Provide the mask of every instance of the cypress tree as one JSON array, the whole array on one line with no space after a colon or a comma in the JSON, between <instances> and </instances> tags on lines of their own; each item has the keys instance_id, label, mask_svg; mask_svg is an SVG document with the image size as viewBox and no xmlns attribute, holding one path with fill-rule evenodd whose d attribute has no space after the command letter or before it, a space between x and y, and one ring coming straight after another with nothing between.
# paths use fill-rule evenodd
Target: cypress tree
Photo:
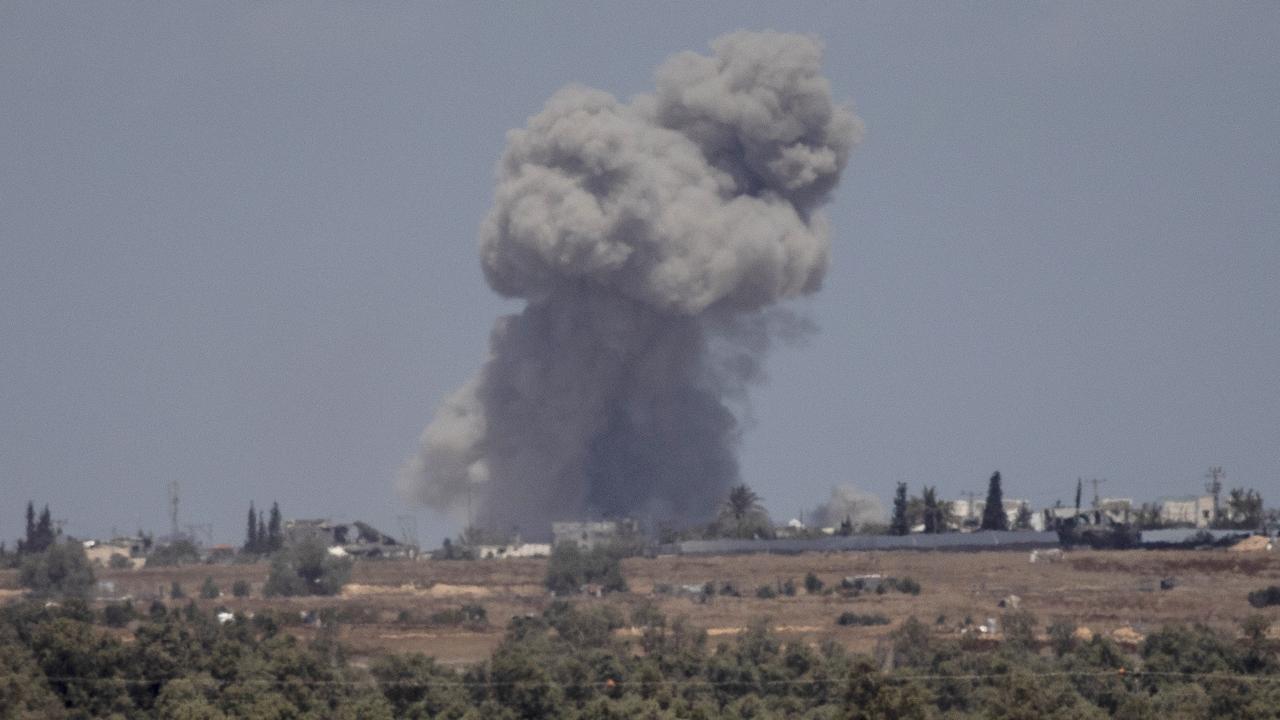
<instances>
[{"instance_id":1,"label":"cypress tree","mask_svg":"<svg viewBox=\"0 0 1280 720\"><path fill-rule=\"evenodd\" d=\"M894 535L907 535L909 532L909 523L907 513L907 487L905 482L900 482L897 486L894 501L893 514L890 527L890 533Z\"/></svg>"},{"instance_id":2,"label":"cypress tree","mask_svg":"<svg viewBox=\"0 0 1280 720\"><path fill-rule=\"evenodd\" d=\"M253 502L251 500L248 516L246 538L243 551L247 553L253 553L257 552L258 539L257 530L257 522L255 510Z\"/></svg>"},{"instance_id":3,"label":"cypress tree","mask_svg":"<svg viewBox=\"0 0 1280 720\"><path fill-rule=\"evenodd\" d=\"M34 506L32 501L29 501L26 512L26 521L25 540L19 540L18 549L19 554L33 552L32 547L35 538L36 526Z\"/></svg>"},{"instance_id":4,"label":"cypress tree","mask_svg":"<svg viewBox=\"0 0 1280 720\"><path fill-rule=\"evenodd\" d=\"M943 523L941 510L938 503L936 495L936 487L924 487L922 493L923 503L924 507L923 514L923 520L925 527L925 533L934 534L943 532Z\"/></svg>"},{"instance_id":5,"label":"cypress tree","mask_svg":"<svg viewBox=\"0 0 1280 720\"><path fill-rule=\"evenodd\" d=\"M283 543L281 514L278 507L278 503L273 501L269 517L267 528L267 550L273 552L281 549Z\"/></svg>"},{"instance_id":6,"label":"cypress tree","mask_svg":"<svg viewBox=\"0 0 1280 720\"><path fill-rule=\"evenodd\" d=\"M981 526L981 530L997 530L1001 531L1008 530L1008 519L1003 507L1003 497L1000 472L996 471L990 478L988 491Z\"/></svg>"},{"instance_id":7,"label":"cypress tree","mask_svg":"<svg viewBox=\"0 0 1280 720\"><path fill-rule=\"evenodd\" d=\"M260 510L258 514L257 537L257 547L256 551L260 553L264 553L269 551L268 544L268 538L265 521L263 517L263 513Z\"/></svg>"}]
</instances>

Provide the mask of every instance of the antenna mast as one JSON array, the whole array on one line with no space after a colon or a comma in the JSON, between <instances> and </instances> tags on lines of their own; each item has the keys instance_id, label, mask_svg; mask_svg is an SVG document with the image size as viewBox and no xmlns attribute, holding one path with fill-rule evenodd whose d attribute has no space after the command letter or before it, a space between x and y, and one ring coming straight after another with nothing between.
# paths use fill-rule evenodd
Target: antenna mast
<instances>
[{"instance_id":1,"label":"antenna mast","mask_svg":"<svg viewBox=\"0 0 1280 720\"><path fill-rule=\"evenodd\" d=\"M1217 524L1220 514L1220 496L1222 488L1222 479L1225 478L1225 474L1221 466L1212 466L1209 470L1205 477L1210 480L1205 486L1206 491L1212 494L1213 502L1213 515L1212 524Z\"/></svg>"},{"instance_id":2,"label":"antenna mast","mask_svg":"<svg viewBox=\"0 0 1280 720\"><path fill-rule=\"evenodd\" d=\"M168 499L170 507L170 541L174 542L178 540L180 534L178 518L179 510L179 486L177 481L171 481L168 486Z\"/></svg>"},{"instance_id":3,"label":"antenna mast","mask_svg":"<svg viewBox=\"0 0 1280 720\"><path fill-rule=\"evenodd\" d=\"M1100 484L1107 482L1107 480L1105 479L1092 478L1091 481L1094 493L1093 502L1093 509L1097 510L1101 507L1100 498L1098 489Z\"/></svg>"}]
</instances>

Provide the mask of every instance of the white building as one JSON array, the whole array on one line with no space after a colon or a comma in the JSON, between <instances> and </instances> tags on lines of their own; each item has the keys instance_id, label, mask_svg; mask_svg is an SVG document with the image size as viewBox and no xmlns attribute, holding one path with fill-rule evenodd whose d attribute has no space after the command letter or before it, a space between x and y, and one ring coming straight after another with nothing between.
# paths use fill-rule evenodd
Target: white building
<instances>
[{"instance_id":1,"label":"white building","mask_svg":"<svg viewBox=\"0 0 1280 720\"><path fill-rule=\"evenodd\" d=\"M493 559L526 558L548 557L551 553L552 545L545 543L514 543L503 545L477 545L473 548L478 559Z\"/></svg>"},{"instance_id":2,"label":"white building","mask_svg":"<svg viewBox=\"0 0 1280 720\"><path fill-rule=\"evenodd\" d=\"M1199 528L1208 528L1213 521L1213 495L1206 495L1175 498L1167 498L1159 500L1160 512L1160 520L1165 524L1188 525Z\"/></svg>"},{"instance_id":3,"label":"white building","mask_svg":"<svg viewBox=\"0 0 1280 720\"><path fill-rule=\"evenodd\" d=\"M980 526L985 509L985 500L974 500L971 507L968 499L951 500L952 515L960 527L967 525ZM1012 529L1016 523L1020 508L1025 504L1030 511L1031 506L1027 501L1019 499L1003 499L1002 504L1008 523L1008 527ZM1031 516L1031 529L1039 531L1044 530L1044 519L1042 514L1032 511Z\"/></svg>"}]
</instances>

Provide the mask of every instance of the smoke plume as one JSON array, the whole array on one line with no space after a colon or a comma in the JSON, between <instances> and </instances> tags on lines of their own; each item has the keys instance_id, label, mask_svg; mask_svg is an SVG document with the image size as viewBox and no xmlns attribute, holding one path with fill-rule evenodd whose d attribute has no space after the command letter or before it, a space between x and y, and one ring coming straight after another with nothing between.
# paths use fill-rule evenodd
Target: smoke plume
<instances>
[{"instance_id":1,"label":"smoke plume","mask_svg":"<svg viewBox=\"0 0 1280 720\"><path fill-rule=\"evenodd\" d=\"M844 484L832 488L829 500L815 508L811 513L810 524L815 527L837 527L848 519L855 530L861 529L867 525L885 523L889 519L879 499L876 495L861 490L852 485Z\"/></svg>"},{"instance_id":2,"label":"smoke plume","mask_svg":"<svg viewBox=\"0 0 1280 720\"><path fill-rule=\"evenodd\" d=\"M494 204L480 231L480 255L485 278L497 293L527 301L521 313L500 318L492 331L489 356L478 374L448 398L422 434L420 450L401 471L402 492L433 507L458 509L473 502L477 525L539 533L554 519L629 515L679 523L709 518L739 474L735 455L740 424L728 404L756 377L770 338L787 327L789 315L768 310L777 302L818 290L829 260L827 221L817 209L828 199L862 130L852 110L833 103L828 82L820 73L821 45L813 38L788 34L736 32L713 41L711 57L688 52L669 58L656 72L656 92L623 102L603 91L573 85L556 92L524 129L510 130L499 168Z\"/></svg>"}]
</instances>

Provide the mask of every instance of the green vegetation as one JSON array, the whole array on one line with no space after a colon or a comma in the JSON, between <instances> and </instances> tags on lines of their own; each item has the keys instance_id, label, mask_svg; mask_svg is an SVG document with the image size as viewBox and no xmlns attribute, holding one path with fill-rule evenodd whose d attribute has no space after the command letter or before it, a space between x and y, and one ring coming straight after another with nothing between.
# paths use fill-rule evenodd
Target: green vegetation
<instances>
[{"instance_id":1,"label":"green vegetation","mask_svg":"<svg viewBox=\"0 0 1280 720\"><path fill-rule=\"evenodd\" d=\"M823 590L824 584L822 580L813 572L808 572L804 579L804 585L805 589L808 594L818 594Z\"/></svg>"},{"instance_id":2,"label":"green vegetation","mask_svg":"<svg viewBox=\"0 0 1280 720\"><path fill-rule=\"evenodd\" d=\"M233 597L242 598L250 596L250 586L248 582L244 580L236 580L232 586L232 593Z\"/></svg>"},{"instance_id":3,"label":"green vegetation","mask_svg":"<svg viewBox=\"0 0 1280 720\"><path fill-rule=\"evenodd\" d=\"M147 556L145 567L163 567L190 564L196 564L200 562L200 553L194 542L188 539L178 539L166 545L158 546Z\"/></svg>"},{"instance_id":4,"label":"green vegetation","mask_svg":"<svg viewBox=\"0 0 1280 720\"><path fill-rule=\"evenodd\" d=\"M200 597L203 599L215 599L221 596L221 592L211 576L207 576L200 587Z\"/></svg>"},{"instance_id":5,"label":"green vegetation","mask_svg":"<svg viewBox=\"0 0 1280 720\"><path fill-rule=\"evenodd\" d=\"M482 628L488 626L487 610L479 604L465 604L458 608L436 612L427 617L427 624L434 626L465 626L475 628Z\"/></svg>"},{"instance_id":6,"label":"green vegetation","mask_svg":"<svg viewBox=\"0 0 1280 720\"><path fill-rule=\"evenodd\" d=\"M1256 608L1261 608L1269 606L1280 605L1280 586L1273 585L1261 590L1250 592L1247 597L1249 604Z\"/></svg>"},{"instance_id":7,"label":"green vegetation","mask_svg":"<svg viewBox=\"0 0 1280 720\"><path fill-rule=\"evenodd\" d=\"M896 487L893 505L893 511L889 530L890 534L902 536L910 533L910 524L908 508L907 487L905 482L899 482Z\"/></svg>"},{"instance_id":8,"label":"green vegetation","mask_svg":"<svg viewBox=\"0 0 1280 720\"><path fill-rule=\"evenodd\" d=\"M772 522L763 507L759 495L744 484L732 488L716 522L713 527L712 536L745 539L768 539L774 536Z\"/></svg>"},{"instance_id":9,"label":"green vegetation","mask_svg":"<svg viewBox=\"0 0 1280 720\"><path fill-rule=\"evenodd\" d=\"M264 519L262 511L256 511L254 505L251 501L248 512L245 542L242 547L242 552L251 555L263 555L276 552L284 548L284 540L281 513L277 503L273 502L268 519Z\"/></svg>"},{"instance_id":10,"label":"green vegetation","mask_svg":"<svg viewBox=\"0 0 1280 720\"><path fill-rule=\"evenodd\" d=\"M1004 531L1008 530L1008 519L1003 506L1002 480L999 471L995 471L990 478L981 524L981 530L989 530Z\"/></svg>"},{"instance_id":11,"label":"green vegetation","mask_svg":"<svg viewBox=\"0 0 1280 720\"><path fill-rule=\"evenodd\" d=\"M81 544L71 541L51 544L38 552L23 554L19 575L20 583L36 597L49 598L63 597L87 598L94 585L94 574Z\"/></svg>"},{"instance_id":12,"label":"green vegetation","mask_svg":"<svg viewBox=\"0 0 1280 720\"><path fill-rule=\"evenodd\" d=\"M307 539L275 554L263 592L267 597L280 596L336 595L349 579L352 565L351 558L332 556L324 543L317 539Z\"/></svg>"},{"instance_id":13,"label":"green vegetation","mask_svg":"<svg viewBox=\"0 0 1280 720\"><path fill-rule=\"evenodd\" d=\"M890 619L886 616L879 614L860 614L847 611L842 613L837 619L837 624L843 626L869 626L886 625L890 623Z\"/></svg>"},{"instance_id":14,"label":"green vegetation","mask_svg":"<svg viewBox=\"0 0 1280 720\"><path fill-rule=\"evenodd\" d=\"M549 559L545 583L547 588L556 595L570 595L580 592L585 585L600 585L602 592L621 592L626 590L627 586L621 570L622 553L618 548L599 546L584 551L574 542L565 542L555 546Z\"/></svg>"},{"instance_id":15,"label":"green vegetation","mask_svg":"<svg viewBox=\"0 0 1280 720\"><path fill-rule=\"evenodd\" d=\"M110 603L105 606L102 611L102 620L103 624L112 627L122 627L138 617L131 600L120 603Z\"/></svg>"},{"instance_id":16,"label":"green vegetation","mask_svg":"<svg viewBox=\"0 0 1280 720\"><path fill-rule=\"evenodd\" d=\"M990 718L1275 718L1280 703L1280 659L1262 616L1245 621L1242 638L1200 626L1156 628L1132 654L1100 635L1086 641L1076 638L1068 621L1049 625L1053 654L1042 654L1028 640L1037 623L1029 613L1009 613L1003 619L1006 641L979 651L912 618L893 631L877 656L852 654L830 639L815 649L805 642L784 642L759 621L732 640L714 643L681 618L668 619L650 603L636 607L629 618L639 637L620 637L616 631L628 622L610 604L554 602L541 614L515 618L487 662L455 669L418 654L378 658L366 668L348 664L331 615L315 642L303 642L282 631L292 614L263 613L223 625L193 605L131 621L132 609L113 604L111 624L128 624L132 631L105 632L82 602L70 601L58 606L22 602L0 608L0 716L54 718L402 718L501 719L698 718L702 720L809 718L980 720ZM837 622L852 626L882 623L878 616L847 613Z\"/></svg>"}]
</instances>

